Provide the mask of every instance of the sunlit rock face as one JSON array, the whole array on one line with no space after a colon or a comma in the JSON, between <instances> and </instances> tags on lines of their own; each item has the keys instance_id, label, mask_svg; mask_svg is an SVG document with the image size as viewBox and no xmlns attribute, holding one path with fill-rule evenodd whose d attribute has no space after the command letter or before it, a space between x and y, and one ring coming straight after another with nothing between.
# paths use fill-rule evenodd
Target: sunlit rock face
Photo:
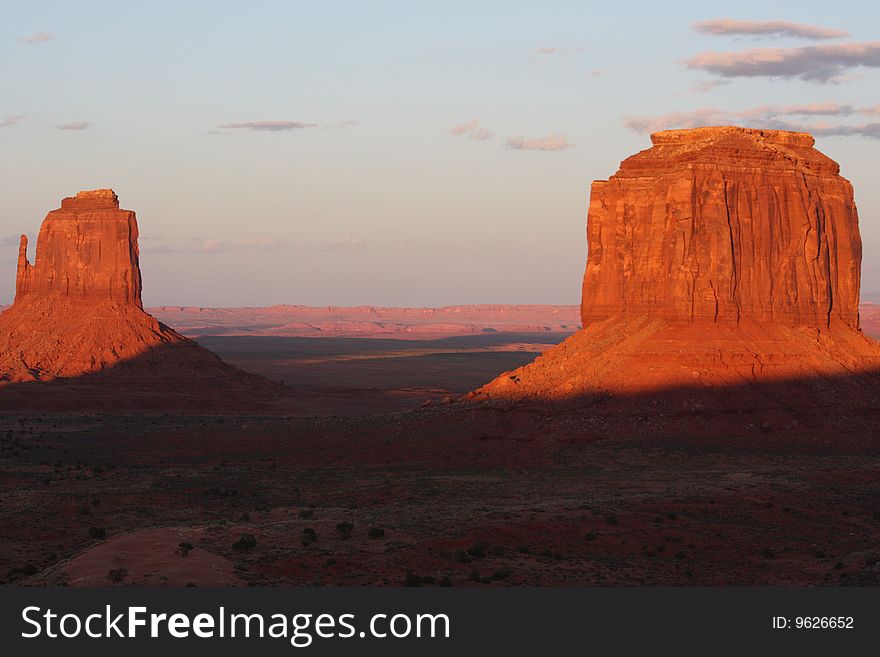
<instances>
[{"instance_id":1,"label":"sunlit rock face","mask_svg":"<svg viewBox=\"0 0 880 657\"><path fill-rule=\"evenodd\" d=\"M618 315L625 317L648 316L684 321L735 322L742 320L827 328L833 316L857 329L861 248L857 213L851 184L839 175L839 165L815 149L813 136L804 133L720 127L660 132L651 136L653 146L623 161L618 172L606 181L593 182L588 217L588 258L584 277L581 314L584 325Z\"/></svg>"},{"instance_id":2,"label":"sunlit rock face","mask_svg":"<svg viewBox=\"0 0 880 657\"><path fill-rule=\"evenodd\" d=\"M26 256L27 238L22 234L18 263L16 286L16 303L23 302L26 296L39 298L54 297L95 301L112 299L121 303L141 306L141 278L138 259L138 229L134 211L120 209L117 195L109 189L79 192L75 197L62 199L61 208L49 212L41 226L37 242L35 264L29 263Z\"/></svg>"}]
</instances>

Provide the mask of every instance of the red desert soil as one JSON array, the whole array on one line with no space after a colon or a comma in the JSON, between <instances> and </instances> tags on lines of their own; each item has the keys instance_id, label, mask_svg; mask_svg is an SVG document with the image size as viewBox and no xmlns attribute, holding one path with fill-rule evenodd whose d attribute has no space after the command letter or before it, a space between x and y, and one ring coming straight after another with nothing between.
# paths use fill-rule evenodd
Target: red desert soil
<instances>
[{"instance_id":1,"label":"red desert soil","mask_svg":"<svg viewBox=\"0 0 880 657\"><path fill-rule=\"evenodd\" d=\"M199 544L204 535L204 528L172 528L143 529L116 536L87 549L73 558L59 564L47 576L47 583L61 579L69 586L88 587L115 585L153 586L241 586L246 583L234 573L234 565L230 560L201 548Z\"/></svg>"}]
</instances>

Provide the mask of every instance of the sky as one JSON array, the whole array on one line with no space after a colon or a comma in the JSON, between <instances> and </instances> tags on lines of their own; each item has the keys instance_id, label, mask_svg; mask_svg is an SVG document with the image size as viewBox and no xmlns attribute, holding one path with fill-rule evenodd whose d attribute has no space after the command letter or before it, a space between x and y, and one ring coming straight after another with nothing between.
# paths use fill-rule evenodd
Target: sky
<instances>
[{"instance_id":1,"label":"sky","mask_svg":"<svg viewBox=\"0 0 880 657\"><path fill-rule=\"evenodd\" d=\"M864 244L863 296L880 295L880 189L876 181L880 132L880 5L874 2L520 2L304 1L0 2L0 303L12 302L19 234L34 238L46 213L79 190L111 187L138 217L145 305L258 306L275 304L428 306L477 303L579 304L590 181L610 177L624 158L650 146L649 133L658 129L718 124L809 130L855 187Z\"/></svg>"}]
</instances>

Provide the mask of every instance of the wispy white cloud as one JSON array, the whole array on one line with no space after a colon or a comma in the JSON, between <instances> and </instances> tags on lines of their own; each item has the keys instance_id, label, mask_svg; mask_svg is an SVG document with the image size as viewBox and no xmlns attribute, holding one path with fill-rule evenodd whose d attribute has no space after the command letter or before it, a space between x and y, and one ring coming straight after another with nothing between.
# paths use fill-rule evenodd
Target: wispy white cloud
<instances>
[{"instance_id":1,"label":"wispy white cloud","mask_svg":"<svg viewBox=\"0 0 880 657\"><path fill-rule=\"evenodd\" d=\"M320 127L315 123L287 120L258 120L252 121L236 122L218 125L218 127L224 129L248 129L258 131L267 131L271 132L296 130Z\"/></svg>"},{"instance_id":2,"label":"wispy white cloud","mask_svg":"<svg viewBox=\"0 0 880 657\"><path fill-rule=\"evenodd\" d=\"M803 80L824 83L841 81L846 73L857 67L880 67L880 41L816 45L792 48L758 48L737 52L705 52L688 59L684 63L688 68L702 70L724 77L766 77L799 78Z\"/></svg>"},{"instance_id":3,"label":"wispy white cloud","mask_svg":"<svg viewBox=\"0 0 880 657\"><path fill-rule=\"evenodd\" d=\"M56 126L58 129L65 130L80 131L88 129L90 127L90 123L86 121L72 121L74 122L69 122L57 124Z\"/></svg>"},{"instance_id":4,"label":"wispy white cloud","mask_svg":"<svg viewBox=\"0 0 880 657\"><path fill-rule=\"evenodd\" d=\"M553 134L544 137L528 138L521 136L511 136L506 140L505 145L508 149L518 150L561 151L570 148L574 145L567 140L566 136Z\"/></svg>"},{"instance_id":5,"label":"wispy white cloud","mask_svg":"<svg viewBox=\"0 0 880 657\"><path fill-rule=\"evenodd\" d=\"M756 128L809 132L818 136L860 136L880 139L880 123L861 123L855 124L819 122L808 122L817 117L832 117L873 116L880 115L880 107L858 107L851 103L830 103L797 104L781 106L764 105L744 110L732 111L709 107L649 117L629 117L623 122L628 128L640 133L654 132L667 129L699 127L713 125L743 125Z\"/></svg>"},{"instance_id":6,"label":"wispy white cloud","mask_svg":"<svg viewBox=\"0 0 880 657\"><path fill-rule=\"evenodd\" d=\"M8 248L13 247L17 250L20 245L21 234L14 234L1 239L0 240L0 248Z\"/></svg>"},{"instance_id":7,"label":"wispy white cloud","mask_svg":"<svg viewBox=\"0 0 880 657\"><path fill-rule=\"evenodd\" d=\"M354 120L348 120L321 124L312 122L308 122L289 120L257 120L255 121L249 121L235 122L223 124L216 126L221 130L211 130L208 134L231 134L228 130L244 129L268 132L282 132L299 130L311 128L332 129L338 129L358 126L358 121Z\"/></svg>"},{"instance_id":8,"label":"wispy white cloud","mask_svg":"<svg viewBox=\"0 0 880 657\"><path fill-rule=\"evenodd\" d=\"M548 55L571 54L585 51L587 48L579 47L540 47L536 49L537 54Z\"/></svg>"},{"instance_id":9,"label":"wispy white cloud","mask_svg":"<svg viewBox=\"0 0 880 657\"><path fill-rule=\"evenodd\" d=\"M492 135L491 131L485 127L481 127L479 120L473 119L456 125L451 128L450 133L455 136L466 136L470 139L480 141L484 141L490 139Z\"/></svg>"},{"instance_id":10,"label":"wispy white cloud","mask_svg":"<svg viewBox=\"0 0 880 657\"><path fill-rule=\"evenodd\" d=\"M346 120L344 121L336 122L327 124L322 127L326 128L344 128L357 126L360 123L356 120Z\"/></svg>"},{"instance_id":11,"label":"wispy white cloud","mask_svg":"<svg viewBox=\"0 0 880 657\"><path fill-rule=\"evenodd\" d=\"M172 240L142 236L140 240L143 251L154 253L183 253L212 254L236 252L291 251L338 253L359 251L365 247L364 240L352 235L346 235L337 239L317 242L293 242L279 238L266 238L242 240L226 240L195 238L188 238L181 240Z\"/></svg>"},{"instance_id":12,"label":"wispy white cloud","mask_svg":"<svg viewBox=\"0 0 880 657\"><path fill-rule=\"evenodd\" d=\"M26 116L22 114L11 114L13 115L8 115L4 118L0 120L0 127L6 127L14 125L22 121Z\"/></svg>"},{"instance_id":13,"label":"wispy white cloud","mask_svg":"<svg viewBox=\"0 0 880 657\"><path fill-rule=\"evenodd\" d=\"M702 21L697 23L693 26L696 31L708 34L724 36L728 35L739 36L764 37L795 37L813 40L835 39L850 36L848 32L838 29L784 21L754 21L723 18Z\"/></svg>"},{"instance_id":14,"label":"wispy white cloud","mask_svg":"<svg viewBox=\"0 0 880 657\"><path fill-rule=\"evenodd\" d=\"M39 32L26 37L19 38L20 42L27 45L38 45L54 39L54 34L46 32Z\"/></svg>"},{"instance_id":15,"label":"wispy white cloud","mask_svg":"<svg viewBox=\"0 0 880 657\"><path fill-rule=\"evenodd\" d=\"M588 75L592 77L596 77L600 76L604 74L604 70L602 69L594 69L589 72Z\"/></svg>"},{"instance_id":16,"label":"wispy white cloud","mask_svg":"<svg viewBox=\"0 0 880 657\"><path fill-rule=\"evenodd\" d=\"M725 85L730 84L731 81L727 79L712 79L708 80L701 80L694 83L688 91L691 93L705 93Z\"/></svg>"}]
</instances>

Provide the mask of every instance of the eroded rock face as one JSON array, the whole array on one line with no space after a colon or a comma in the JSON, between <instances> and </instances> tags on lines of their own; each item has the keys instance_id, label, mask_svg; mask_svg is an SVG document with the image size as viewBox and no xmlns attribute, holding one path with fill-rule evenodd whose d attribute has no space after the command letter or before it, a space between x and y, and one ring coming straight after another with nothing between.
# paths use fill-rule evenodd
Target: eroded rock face
<instances>
[{"instance_id":1,"label":"eroded rock face","mask_svg":"<svg viewBox=\"0 0 880 657\"><path fill-rule=\"evenodd\" d=\"M134 211L120 209L117 196L111 189L79 192L75 197L63 199L60 209L49 212L42 225L38 236L35 263L31 266L26 257L27 238L23 235L21 239L16 286L16 303L30 295L41 297L59 296L74 299L98 300L111 299L126 304L141 305L141 278L138 259L138 230Z\"/></svg>"},{"instance_id":2,"label":"eroded rock face","mask_svg":"<svg viewBox=\"0 0 880 657\"><path fill-rule=\"evenodd\" d=\"M584 325L619 315L624 317L647 316L689 321L736 322L744 319L794 326L827 327L834 316L857 329L861 247L852 185L839 175L839 165L813 148L814 137L801 133L724 127L660 132L651 136L653 147L622 161L619 171L608 180L593 182L587 228L589 251L584 279L581 314Z\"/></svg>"}]
</instances>

